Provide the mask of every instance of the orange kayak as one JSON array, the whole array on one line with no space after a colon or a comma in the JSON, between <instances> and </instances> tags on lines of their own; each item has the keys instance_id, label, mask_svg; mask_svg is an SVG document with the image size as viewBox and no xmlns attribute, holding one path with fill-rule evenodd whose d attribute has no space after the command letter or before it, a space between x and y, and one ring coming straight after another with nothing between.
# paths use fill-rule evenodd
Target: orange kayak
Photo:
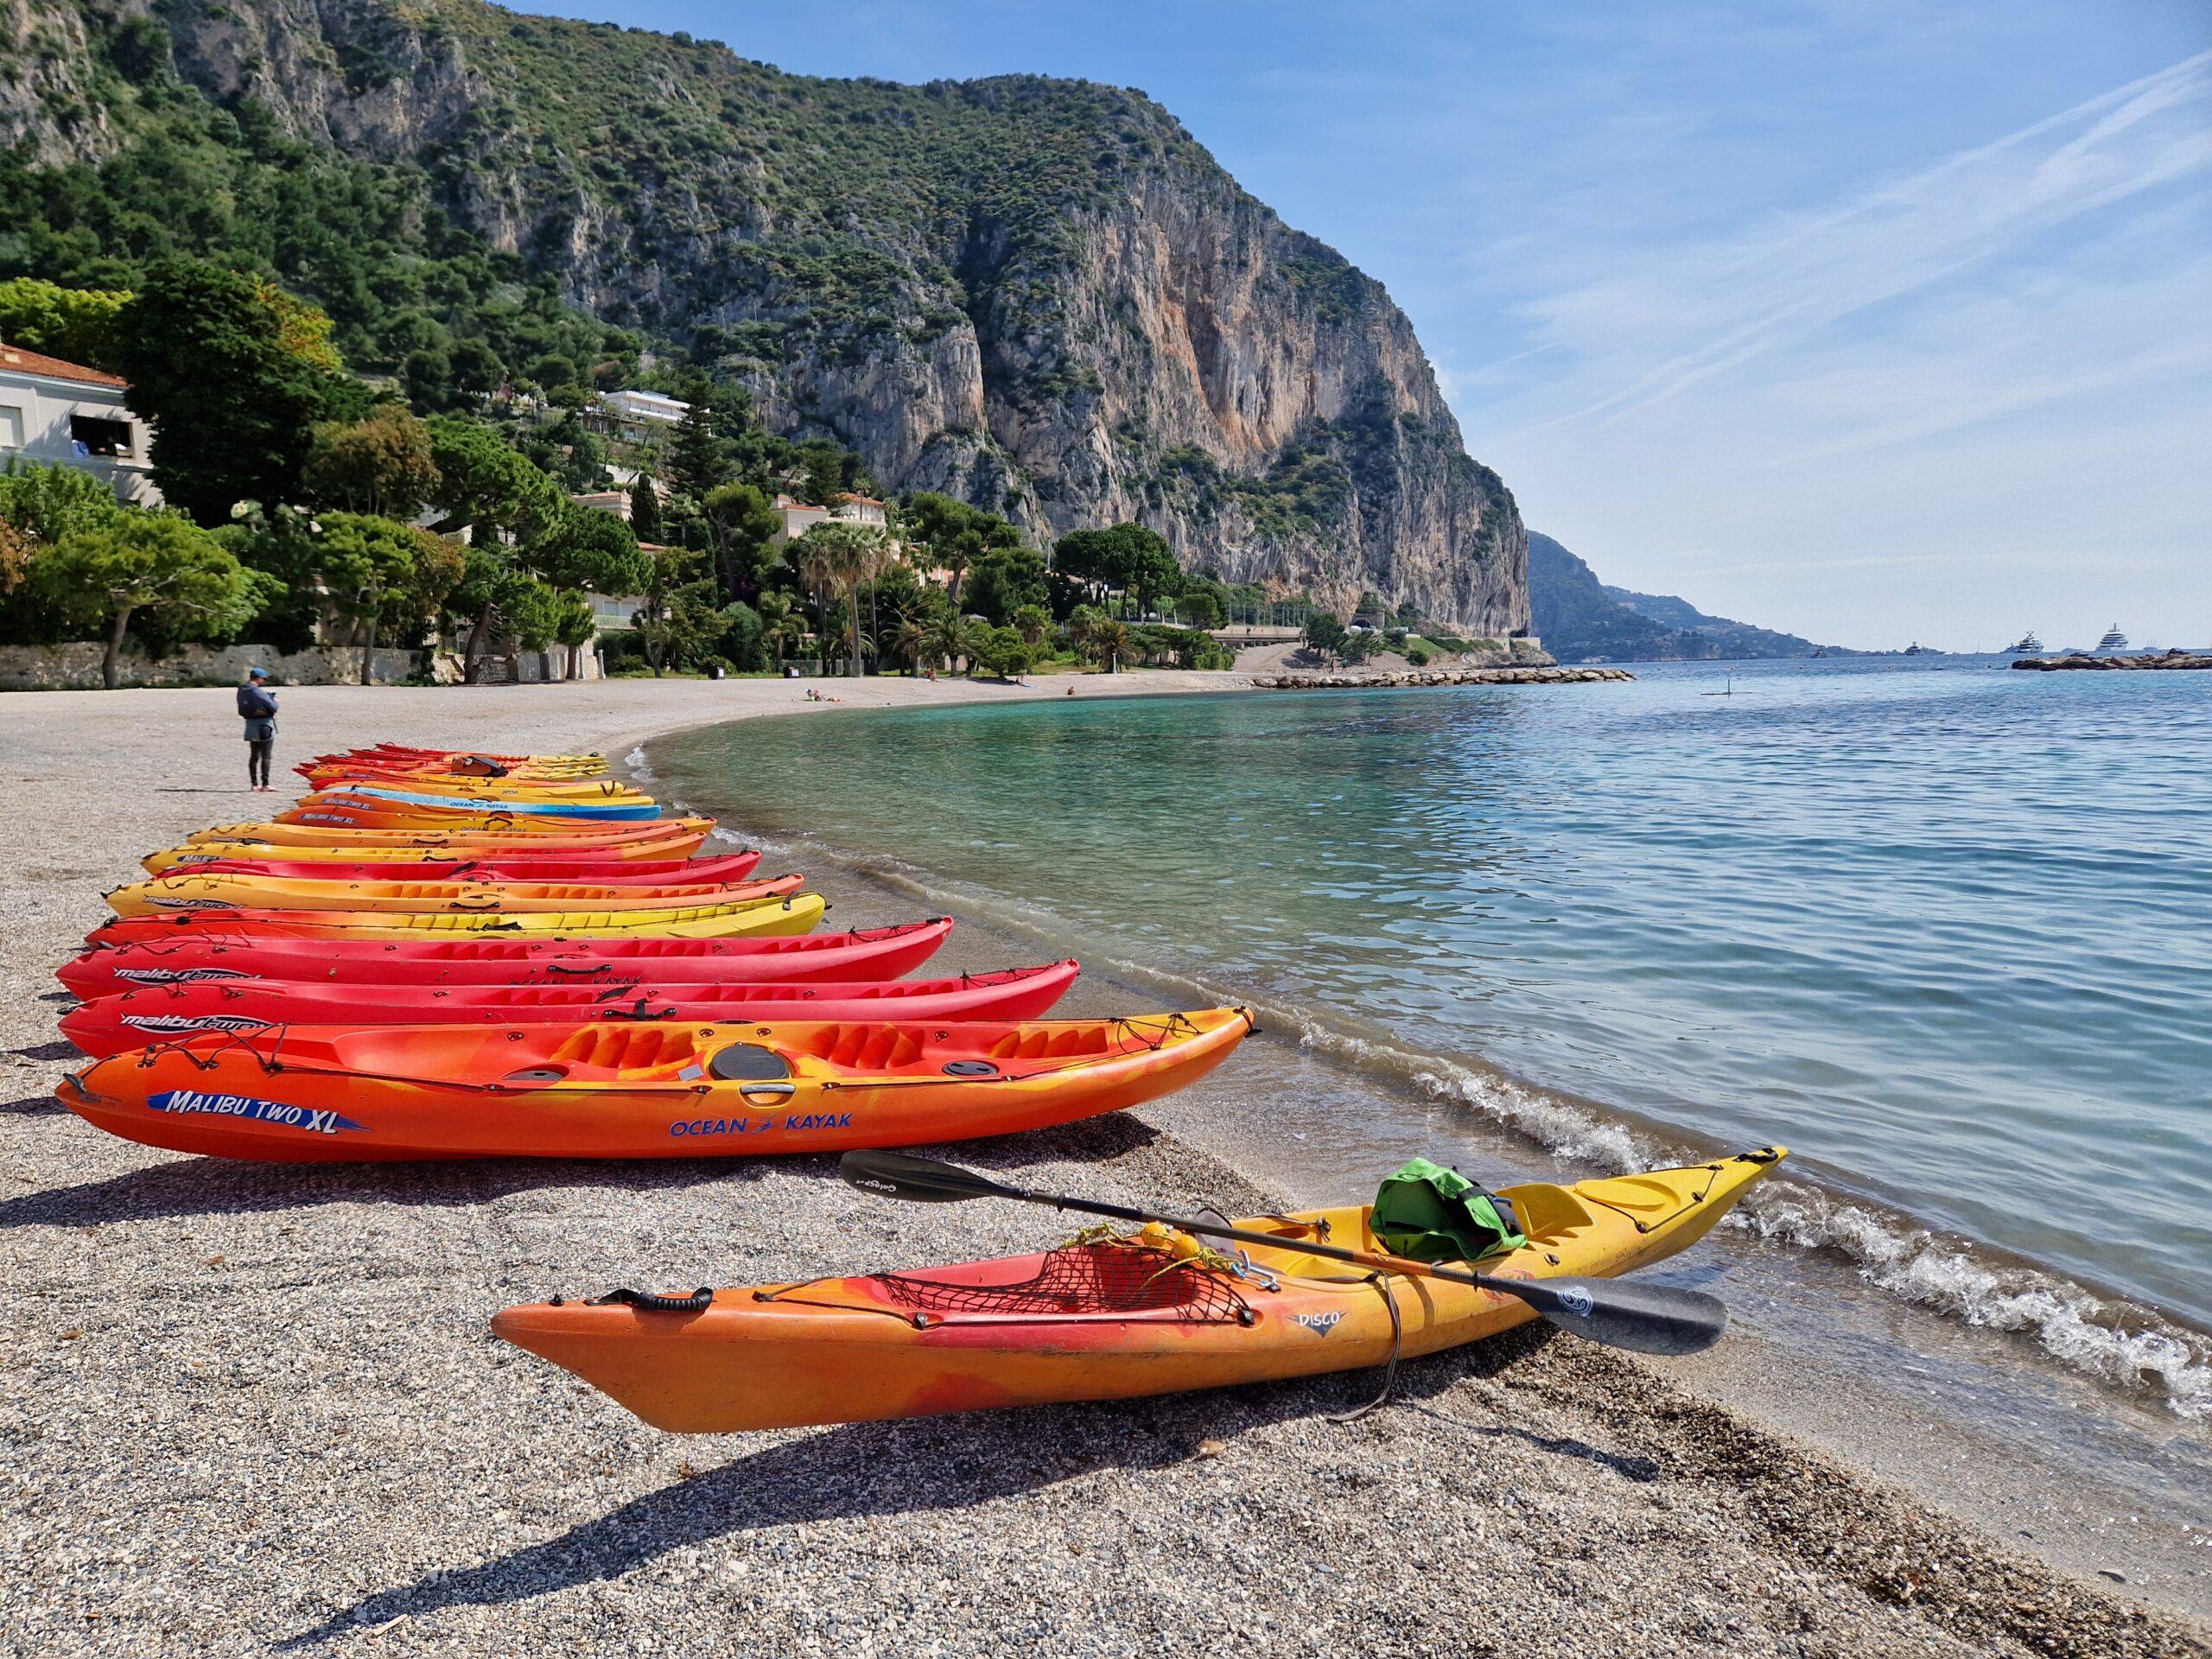
<instances>
[{"instance_id":1,"label":"orange kayak","mask_svg":"<svg viewBox=\"0 0 2212 1659\"><path fill-rule=\"evenodd\" d=\"M59 1097L85 1120L122 1137L177 1151L271 1161L321 1162L505 1157L639 1158L749 1155L903 1146L1019 1132L1125 1108L1174 1091L1210 1071L1237 1046L1252 1024L1241 1007L1116 1019L948 1023L780 1021L734 1025L612 1021L573 1026L337 1027L281 1026L251 1033L204 1034L102 1059L62 1082Z\"/></svg>"},{"instance_id":2,"label":"orange kayak","mask_svg":"<svg viewBox=\"0 0 2212 1659\"><path fill-rule=\"evenodd\" d=\"M435 850L468 849L471 855L483 851L512 849L568 857L634 857L659 859L686 856L695 851L715 827L712 818L686 817L562 829L540 824L489 828L448 827L351 828L276 822L219 825L199 831L188 837L188 848L214 843L352 849L389 848Z\"/></svg>"},{"instance_id":3,"label":"orange kayak","mask_svg":"<svg viewBox=\"0 0 2212 1659\"><path fill-rule=\"evenodd\" d=\"M572 1372L662 1430L713 1433L913 1417L994 1408L1135 1397L1375 1367L1448 1349L1506 1331L1536 1316L1524 1300L1484 1288L1400 1274L1375 1274L1301 1251L1301 1240L1382 1252L1363 1205L1241 1220L1234 1225L1280 1236L1281 1249L1255 1246L1238 1262L1158 1222L1103 1242L1070 1242L1040 1253L918 1270L645 1297L631 1292L507 1308L492 1321L495 1334ZM1528 1245L1479 1264L1486 1274L1529 1279L1615 1276L1671 1257L1702 1237L1784 1153L1770 1147L1701 1165L1564 1185L1537 1183L1504 1187Z\"/></svg>"},{"instance_id":4,"label":"orange kayak","mask_svg":"<svg viewBox=\"0 0 2212 1659\"><path fill-rule=\"evenodd\" d=\"M765 880L720 884L589 883L523 880L491 882L365 879L331 880L286 876L210 874L183 871L117 888L105 896L118 917L155 917L168 912L254 910L431 913L448 912L463 914L658 909L741 903L783 896L801 887L804 877L795 874Z\"/></svg>"}]
</instances>

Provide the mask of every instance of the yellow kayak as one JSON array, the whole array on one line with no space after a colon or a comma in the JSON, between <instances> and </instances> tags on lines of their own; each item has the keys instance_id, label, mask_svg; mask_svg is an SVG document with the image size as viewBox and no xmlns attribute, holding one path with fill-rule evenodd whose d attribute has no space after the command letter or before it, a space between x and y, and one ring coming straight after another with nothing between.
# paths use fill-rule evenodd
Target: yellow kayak
<instances>
[{"instance_id":1,"label":"yellow kayak","mask_svg":"<svg viewBox=\"0 0 2212 1659\"><path fill-rule=\"evenodd\" d=\"M1248 1267L1157 1221L1112 1239L1079 1238L1034 1255L909 1271L725 1289L704 1298L672 1294L658 1309L612 1297L563 1300L505 1309L492 1322L494 1333L571 1371L659 1429L713 1433L908 1417L1003 1407L1135 1397L1383 1366L1493 1336L1537 1317L1527 1303L1503 1293L1414 1274L1377 1274L1300 1251L1304 1239L1380 1253L1365 1205L1244 1219L1236 1226L1280 1236L1281 1247L1252 1247ZM1508 1278L1612 1277L1666 1260L1700 1239L1785 1152L1778 1147L1686 1167L1562 1185L1535 1183L1505 1187L1528 1243L1478 1264L1484 1274Z\"/></svg>"}]
</instances>

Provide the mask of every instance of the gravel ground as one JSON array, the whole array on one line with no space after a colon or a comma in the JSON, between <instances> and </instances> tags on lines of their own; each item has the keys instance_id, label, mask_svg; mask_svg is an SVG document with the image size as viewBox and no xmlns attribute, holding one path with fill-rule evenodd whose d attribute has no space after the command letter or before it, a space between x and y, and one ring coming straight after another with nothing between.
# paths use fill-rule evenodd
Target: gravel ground
<instances>
[{"instance_id":1,"label":"gravel ground","mask_svg":"<svg viewBox=\"0 0 2212 1659\"><path fill-rule=\"evenodd\" d=\"M894 1207L836 1185L828 1160L629 1166L524 1161L448 1167L261 1167L172 1156L102 1136L57 1107L52 970L139 854L203 823L253 816L226 691L168 691L0 697L14 874L0 892L7 1022L0 1074L0 1224L12 1285L0 1404L0 1654L726 1654L735 1639L772 1655L1211 1654L1230 1644L1453 1656L1624 1649L1641 1655L2172 1655L2210 1652L2204 1633L2008 1554L1969 1529L1604 1351L1530 1332L1407 1370L1389 1407L1349 1425L1329 1419L1372 1395L1372 1375L1110 1406L728 1437L662 1436L564 1374L489 1338L485 1320L505 1302L617 1285L686 1286L925 1263L1048 1243L1056 1222L993 1206ZM280 758L377 739L621 753L646 731L800 706L787 684L627 682L591 686L289 693ZM963 1160L1113 1198L1262 1207L1269 1193L1128 1115L960 1151ZM852 702L941 700L963 688L872 682ZM1187 687L1136 676L1085 693Z\"/></svg>"}]
</instances>

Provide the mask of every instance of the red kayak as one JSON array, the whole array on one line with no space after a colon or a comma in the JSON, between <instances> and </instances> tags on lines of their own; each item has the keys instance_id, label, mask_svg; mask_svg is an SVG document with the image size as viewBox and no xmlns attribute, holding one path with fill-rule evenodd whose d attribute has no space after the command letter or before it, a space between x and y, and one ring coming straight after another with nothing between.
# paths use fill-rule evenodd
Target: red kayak
<instances>
[{"instance_id":1,"label":"red kayak","mask_svg":"<svg viewBox=\"0 0 2212 1659\"><path fill-rule=\"evenodd\" d=\"M917 969L941 946L954 924L940 918L886 927L797 936L710 939L657 938L350 940L286 938L180 938L86 951L58 971L63 984L82 999L113 995L141 986L185 982L277 981L378 987L434 985L650 987L664 984L754 984L893 979Z\"/></svg>"},{"instance_id":2,"label":"red kayak","mask_svg":"<svg viewBox=\"0 0 2212 1659\"><path fill-rule=\"evenodd\" d=\"M924 981L826 982L810 984L670 984L652 986L378 987L368 996L357 986L277 982L168 983L90 1001L62 1019L60 1030L86 1055L99 1058L202 1032L249 1030L288 1024L333 1027L579 1024L616 1019L728 1024L762 1020L945 1022L979 1020L1014 1020L1039 1017L1058 1001L1076 979L1079 964L1071 959L1047 965Z\"/></svg>"},{"instance_id":3,"label":"red kayak","mask_svg":"<svg viewBox=\"0 0 2212 1659\"><path fill-rule=\"evenodd\" d=\"M434 858L419 861L359 863L245 859L181 860L162 874L166 875L244 874L338 881L401 881L409 880L620 885L726 886L745 880L757 867L762 855L752 850L711 858L639 861L512 858L505 853L486 860Z\"/></svg>"}]
</instances>

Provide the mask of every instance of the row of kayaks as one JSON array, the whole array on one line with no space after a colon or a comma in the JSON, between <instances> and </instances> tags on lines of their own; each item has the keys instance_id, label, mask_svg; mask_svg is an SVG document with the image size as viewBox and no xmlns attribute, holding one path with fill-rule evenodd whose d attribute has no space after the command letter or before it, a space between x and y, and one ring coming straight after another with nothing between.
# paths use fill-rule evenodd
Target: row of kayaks
<instances>
[{"instance_id":1,"label":"row of kayaks","mask_svg":"<svg viewBox=\"0 0 2212 1659\"><path fill-rule=\"evenodd\" d=\"M107 894L113 914L60 976L79 1001L60 1028L90 1059L58 1091L77 1116L118 1135L175 1151L285 1163L499 1157L660 1158L842 1152L1001 1135L1117 1110L1173 1093L1220 1065L1253 1027L1236 1007L1077 1020L1049 1017L1079 972L1072 960L943 977L919 976L953 928L949 918L842 932L816 931L828 906L795 875L761 877L754 851L702 855L712 821L668 816L591 756L499 755L385 746L318 757L300 768L312 791L268 822L215 826L144 859L147 877ZM1335 1242L1377 1251L1363 1205L1252 1220L1270 1241L1228 1256L1157 1221L1026 1255L924 1270L678 1294L626 1293L509 1309L493 1322L499 1334L567 1368L662 1428L713 1431L908 1416L995 1406L1152 1394L1362 1367L1474 1340L1530 1318L1525 1301L1471 1286L1347 1270L1316 1253ZM1612 1179L1505 1189L1527 1243L1481 1265L1505 1280L1615 1274L1675 1253L1704 1235L1779 1152Z\"/></svg>"}]
</instances>

